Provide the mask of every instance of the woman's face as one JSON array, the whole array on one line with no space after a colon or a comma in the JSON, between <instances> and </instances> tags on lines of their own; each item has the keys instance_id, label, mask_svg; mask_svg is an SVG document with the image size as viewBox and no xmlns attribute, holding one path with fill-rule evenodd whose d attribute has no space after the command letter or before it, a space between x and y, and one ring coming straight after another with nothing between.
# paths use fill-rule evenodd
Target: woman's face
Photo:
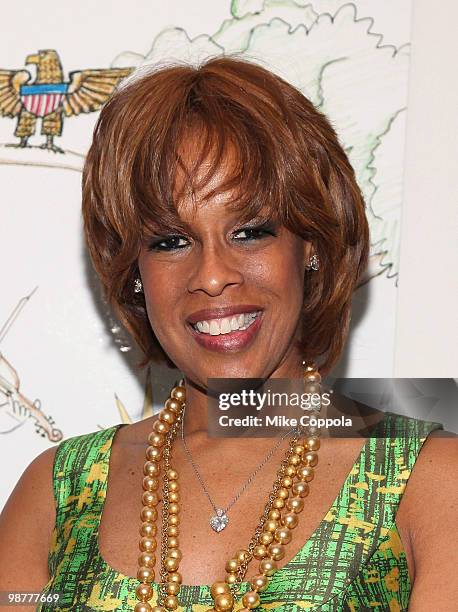
<instances>
[{"instance_id":1,"label":"woman's face","mask_svg":"<svg viewBox=\"0 0 458 612\"><path fill-rule=\"evenodd\" d=\"M230 210L225 204L228 196L220 195L198 205L196 211L186 200L181 203L178 210L180 218L189 225L189 234L153 236L142 246L138 261L149 319L156 337L167 354L188 379L205 388L209 377L246 378L291 377L300 372L301 360L294 343L299 337L305 266L311 255L311 245L274 221L262 226L254 220L241 225L238 219L239 213ZM209 188L219 180L216 173Z\"/></svg>"}]
</instances>

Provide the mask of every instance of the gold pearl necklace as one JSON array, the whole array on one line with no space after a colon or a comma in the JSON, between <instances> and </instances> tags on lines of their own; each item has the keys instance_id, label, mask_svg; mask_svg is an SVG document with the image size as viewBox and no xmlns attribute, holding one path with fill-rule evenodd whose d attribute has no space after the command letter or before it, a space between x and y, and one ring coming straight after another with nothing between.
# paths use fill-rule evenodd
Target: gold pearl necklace
<instances>
[{"instance_id":1,"label":"gold pearl necklace","mask_svg":"<svg viewBox=\"0 0 458 612\"><path fill-rule=\"evenodd\" d=\"M140 582L136 589L136 596L139 601L135 607L135 612L163 612L176 610L179 606L178 595L182 581L179 569L182 553L178 546L180 502L178 472L171 465L171 448L180 424L186 399L186 392L183 383L173 388L149 435L144 469L141 519L138 566L137 577ZM285 556L285 546L292 540L292 531L298 524L298 514L304 509L304 499L309 493L309 483L314 477L314 469L318 463L319 433L310 434L310 430L299 444L297 435L293 436L288 449L280 467L260 521L247 548L237 550L232 558L225 565L226 574L225 581L215 581L210 590L215 605L206 612L228 612L233 610L238 584L244 579L249 562L254 558L259 560L259 572L250 581L251 590L244 594L242 601L244 607L238 612L247 612L261 604L259 593L267 588L280 560ZM164 462L163 485L161 566L160 605L152 607L148 602L154 596L151 584L154 580L157 543L158 491L161 462ZM315 393L319 392L321 376L313 363L305 368L304 379L306 390Z\"/></svg>"}]
</instances>

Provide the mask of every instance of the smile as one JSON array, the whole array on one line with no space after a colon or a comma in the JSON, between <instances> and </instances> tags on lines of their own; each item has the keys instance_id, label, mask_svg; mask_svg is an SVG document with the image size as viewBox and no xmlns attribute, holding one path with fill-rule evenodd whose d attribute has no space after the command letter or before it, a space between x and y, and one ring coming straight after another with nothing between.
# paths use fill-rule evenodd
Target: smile
<instances>
[{"instance_id":1,"label":"smile","mask_svg":"<svg viewBox=\"0 0 458 612\"><path fill-rule=\"evenodd\" d=\"M215 311L207 313L203 311L197 320L198 313L193 318L194 320L188 321L187 327L195 341L205 349L222 353L241 350L249 346L254 340L261 326L263 319L264 310L253 310L255 309L244 312L230 312L224 317L225 312L219 312Z\"/></svg>"},{"instance_id":2,"label":"smile","mask_svg":"<svg viewBox=\"0 0 458 612\"><path fill-rule=\"evenodd\" d=\"M228 334L234 331L245 330L253 324L260 311L257 312L243 313L229 317L199 321L192 326L197 332L214 336Z\"/></svg>"}]
</instances>

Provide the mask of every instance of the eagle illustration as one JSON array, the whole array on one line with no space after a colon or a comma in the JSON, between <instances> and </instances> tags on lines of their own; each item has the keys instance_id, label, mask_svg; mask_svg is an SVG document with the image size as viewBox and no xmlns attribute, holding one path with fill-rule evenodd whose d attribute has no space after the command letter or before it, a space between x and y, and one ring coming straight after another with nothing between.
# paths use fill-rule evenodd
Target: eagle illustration
<instances>
[{"instance_id":1,"label":"eagle illustration","mask_svg":"<svg viewBox=\"0 0 458 612\"><path fill-rule=\"evenodd\" d=\"M55 50L40 50L37 54L26 56L25 65L35 64L37 69L35 82L28 84L32 77L28 70L8 70L0 69L0 115L18 119L14 135L20 139L19 143L6 145L17 147L30 147L28 140L35 133L37 120L41 118L41 134L46 136L46 140L39 148L62 153L63 150L54 144L54 137L62 135L64 115L68 117L99 110L114 90L120 80L131 72L133 68L91 69L69 72L69 82L64 81L63 69L58 54Z\"/></svg>"}]
</instances>

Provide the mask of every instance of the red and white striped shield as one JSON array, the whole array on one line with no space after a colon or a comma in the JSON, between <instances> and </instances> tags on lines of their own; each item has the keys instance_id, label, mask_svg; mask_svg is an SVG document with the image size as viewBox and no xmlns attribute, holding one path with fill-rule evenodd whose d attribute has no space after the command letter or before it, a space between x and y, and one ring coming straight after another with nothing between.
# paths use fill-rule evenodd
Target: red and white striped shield
<instances>
[{"instance_id":1,"label":"red and white striped shield","mask_svg":"<svg viewBox=\"0 0 458 612\"><path fill-rule=\"evenodd\" d=\"M52 113L58 109L61 104L67 90L68 85L63 82L58 84L40 84L27 86L27 85L21 87L21 100L26 110L38 117L44 117Z\"/></svg>"}]
</instances>

